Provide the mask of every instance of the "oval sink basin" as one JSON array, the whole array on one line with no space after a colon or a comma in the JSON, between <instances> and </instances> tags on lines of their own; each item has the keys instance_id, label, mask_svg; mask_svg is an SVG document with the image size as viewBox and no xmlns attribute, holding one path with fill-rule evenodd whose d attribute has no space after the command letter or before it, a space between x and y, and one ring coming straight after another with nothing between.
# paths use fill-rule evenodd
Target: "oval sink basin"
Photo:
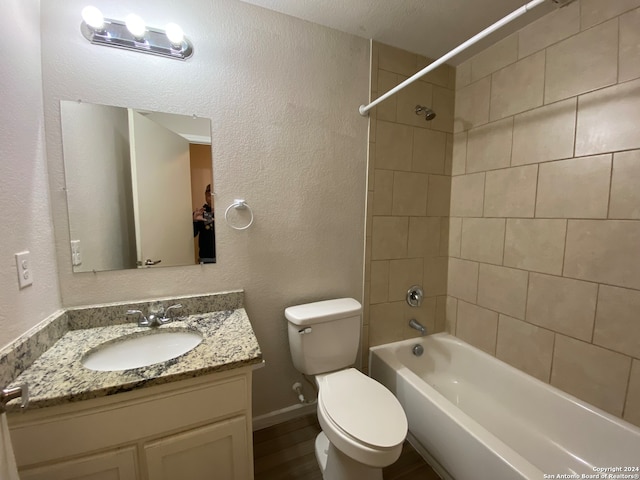
<instances>
[{"instance_id":1,"label":"oval sink basin","mask_svg":"<svg viewBox=\"0 0 640 480\"><path fill-rule=\"evenodd\" d=\"M191 350L201 343L202 337L198 332L175 330L156 330L143 333L130 334L102 344L89 351L82 359L83 366L89 369L99 371L117 371L148 366L175 358Z\"/></svg>"}]
</instances>

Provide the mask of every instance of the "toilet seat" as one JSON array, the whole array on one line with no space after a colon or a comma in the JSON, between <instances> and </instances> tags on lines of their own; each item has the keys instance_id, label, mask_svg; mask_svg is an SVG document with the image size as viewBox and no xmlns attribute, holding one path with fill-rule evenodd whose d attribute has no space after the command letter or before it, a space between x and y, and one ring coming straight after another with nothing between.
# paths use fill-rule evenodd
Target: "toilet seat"
<instances>
[{"instance_id":1,"label":"toilet seat","mask_svg":"<svg viewBox=\"0 0 640 480\"><path fill-rule=\"evenodd\" d=\"M320 392L318 399L318 414L323 430L332 441L345 453L368 465L386 466L396 460L400 453L402 444L406 436L408 427L406 416L399 402L387 388L354 368L319 376L318 377Z\"/></svg>"}]
</instances>

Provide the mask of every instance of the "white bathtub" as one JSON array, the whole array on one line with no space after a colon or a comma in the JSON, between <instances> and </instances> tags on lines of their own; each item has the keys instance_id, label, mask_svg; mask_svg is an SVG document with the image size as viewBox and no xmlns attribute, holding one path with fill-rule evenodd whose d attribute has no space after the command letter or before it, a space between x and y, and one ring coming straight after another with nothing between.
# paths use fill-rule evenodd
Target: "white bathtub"
<instances>
[{"instance_id":1,"label":"white bathtub","mask_svg":"<svg viewBox=\"0 0 640 480\"><path fill-rule=\"evenodd\" d=\"M409 424L410 440L443 477L459 480L494 480L580 478L640 478L640 429L526 374L446 333L372 347L370 351L370 375L386 386L396 395L406 412ZM412 346L418 343L424 347L424 353L419 358L411 353Z\"/></svg>"}]
</instances>

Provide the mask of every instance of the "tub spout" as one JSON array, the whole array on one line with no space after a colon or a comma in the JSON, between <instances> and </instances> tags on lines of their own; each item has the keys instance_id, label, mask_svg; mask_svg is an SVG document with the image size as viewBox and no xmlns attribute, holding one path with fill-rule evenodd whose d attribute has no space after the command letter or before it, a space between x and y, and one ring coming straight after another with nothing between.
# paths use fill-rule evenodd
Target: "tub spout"
<instances>
[{"instance_id":1,"label":"tub spout","mask_svg":"<svg viewBox=\"0 0 640 480\"><path fill-rule=\"evenodd\" d=\"M422 336L426 335L427 331L426 328L417 321L415 319L411 319L409 323L409 326L414 329L418 330Z\"/></svg>"}]
</instances>

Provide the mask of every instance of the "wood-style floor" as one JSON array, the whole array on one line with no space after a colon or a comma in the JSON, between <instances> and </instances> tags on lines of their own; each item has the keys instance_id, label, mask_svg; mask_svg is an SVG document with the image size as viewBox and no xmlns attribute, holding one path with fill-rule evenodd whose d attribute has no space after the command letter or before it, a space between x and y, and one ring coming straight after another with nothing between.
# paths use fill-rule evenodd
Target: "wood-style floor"
<instances>
[{"instance_id":1,"label":"wood-style floor","mask_svg":"<svg viewBox=\"0 0 640 480\"><path fill-rule=\"evenodd\" d=\"M255 480L322 480L322 476L315 457L314 447L316 435L321 431L315 413L254 432L254 458ZM383 469L384 480L439 480L438 476L415 451L408 442L404 443L401 457L392 465Z\"/></svg>"}]
</instances>

